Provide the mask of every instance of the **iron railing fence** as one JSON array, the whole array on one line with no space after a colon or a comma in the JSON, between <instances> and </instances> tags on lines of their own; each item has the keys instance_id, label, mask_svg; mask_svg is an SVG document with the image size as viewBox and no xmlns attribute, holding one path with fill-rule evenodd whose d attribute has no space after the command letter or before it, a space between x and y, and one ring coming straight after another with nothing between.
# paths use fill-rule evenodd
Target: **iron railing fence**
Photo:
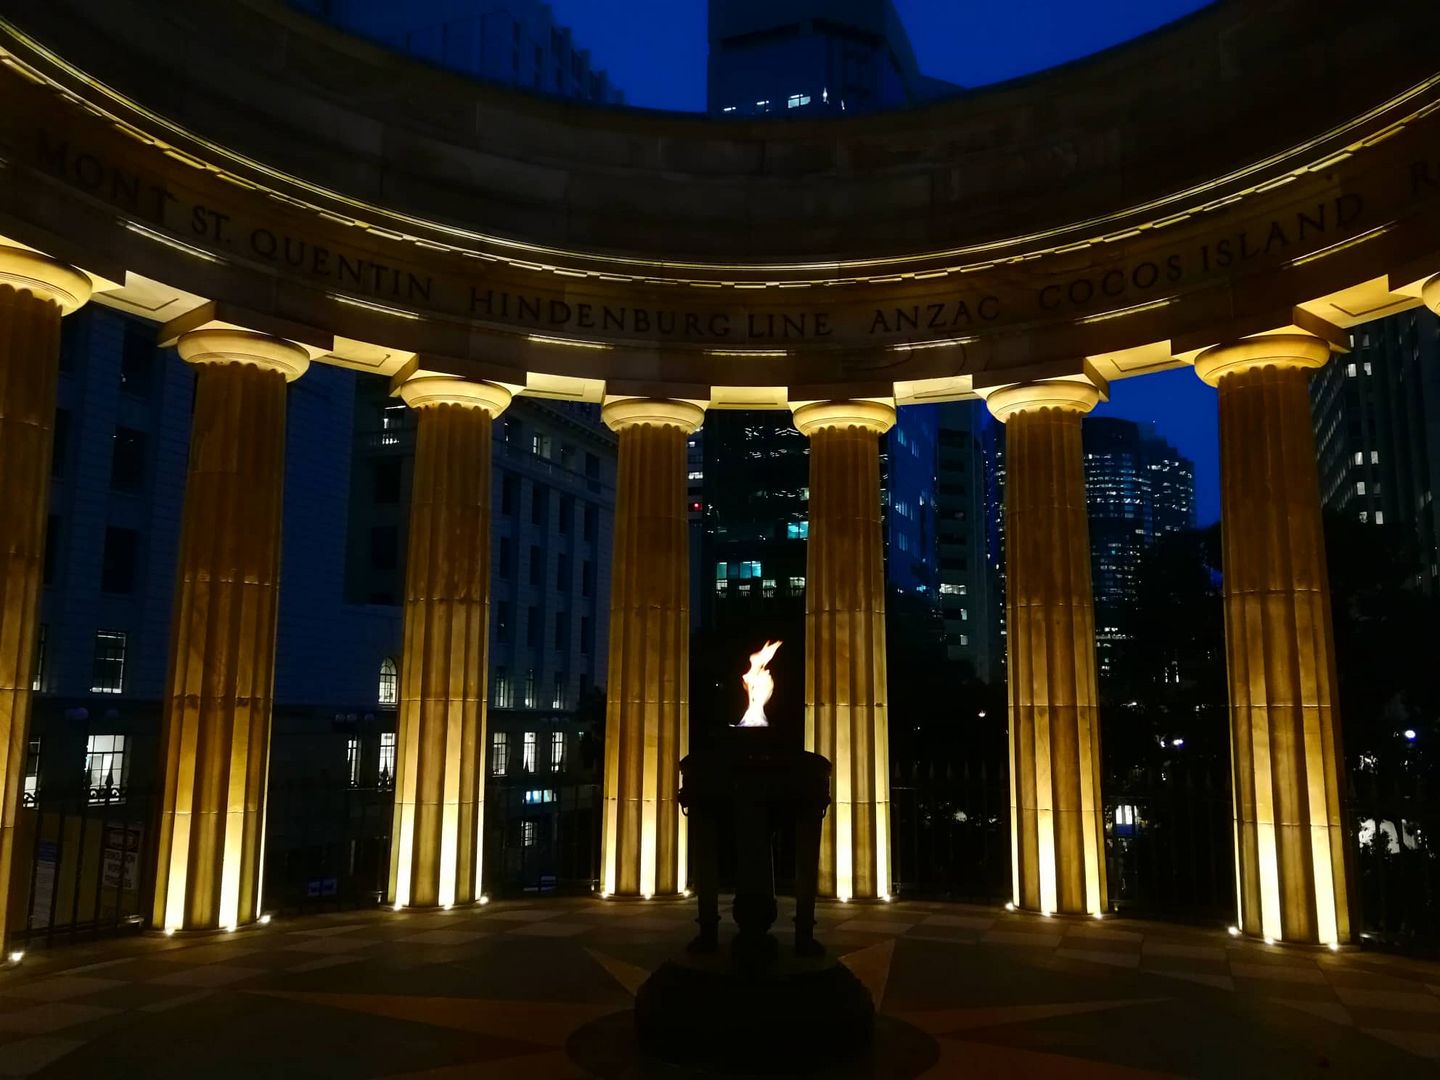
<instances>
[{"instance_id":1,"label":"iron railing fence","mask_svg":"<svg viewBox=\"0 0 1440 1080\"><path fill-rule=\"evenodd\" d=\"M270 784L266 812L266 841L262 901L265 911L290 914L371 907L383 902L388 884L393 788L389 782L354 786L327 779L274 782Z\"/></svg>"},{"instance_id":2,"label":"iron railing fence","mask_svg":"<svg viewBox=\"0 0 1440 1080\"><path fill-rule=\"evenodd\" d=\"M537 774L523 784L512 781L488 783L486 797L486 854L483 873L487 895L499 897L545 894L586 895L599 887L602 814L601 787L592 780L577 780L555 775Z\"/></svg>"},{"instance_id":3,"label":"iron railing fence","mask_svg":"<svg viewBox=\"0 0 1440 1080\"><path fill-rule=\"evenodd\" d=\"M122 787L24 794L15 834L14 941L37 944L140 929L151 915L157 792ZM1227 925L1235 920L1234 836L1228 770L1223 762L1182 762L1107 778L1104 794L1108 887L1112 910L1139 917ZM891 774L892 876L900 896L998 904L1011 898L1009 777L991 761L899 763ZM292 913L365 907L383 902L388 882L393 792L386 783L358 788L325 780L272 782L269 792L263 903L266 911ZM1363 770L1353 773L1348 806L1355 924L1368 946L1422 954L1440 953L1440 823L1423 777L1412 773L1381 776ZM594 779L538 776L487 784L484 890L495 897L587 893L600 885L602 795ZM784 890L791 876L784 844L778 844L776 882Z\"/></svg>"},{"instance_id":4,"label":"iron railing fence","mask_svg":"<svg viewBox=\"0 0 1440 1080\"><path fill-rule=\"evenodd\" d=\"M1360 911L1358 923L1367 945L1423 955L1440 955L1440 821L1423 774L1412 773L1384 776L1360 769L1351 775L1354 794L1349 816L1352 827L1352 873Z\"/></svg>"},{"instance_id":5,"label":"iron railing fence","mask_svg":"<svg viewBox=\"0 0 1440 1080\"><path fill-rule=\"evenodd\" d=\"M10 939L17 944L47 945L141 929L149 917L153 892L153 824L155 807L153 792L132 790L114 784L62 794L40 790L25 792L16 822L12 889L21 895L11 897L12 911L21 913L11 925Z\"/></svg>"}]
</instances>

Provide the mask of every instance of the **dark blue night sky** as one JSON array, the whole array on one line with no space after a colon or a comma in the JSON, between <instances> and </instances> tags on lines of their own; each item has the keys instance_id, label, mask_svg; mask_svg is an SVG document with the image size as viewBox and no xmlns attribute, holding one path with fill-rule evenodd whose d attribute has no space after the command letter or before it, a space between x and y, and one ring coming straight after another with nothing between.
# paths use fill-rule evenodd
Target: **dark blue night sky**
<instances>
[{"instance_id":1,"label":"dark blue night sky","mask_svg":"<svg viewBox=\"0 0 1440 1080\"><path fill-rule=\"evenodd\" d=\"M896 0L923 71L928 75L973 87L1027 74L1118 44L1206 6L1207 0L1102 0L1012 0L1008 4L974 0ZM550 0L558 21L574 28L576 40L591 51L594 62L608 70L633 106L701 111L705 108L706 56L706 0ZM1096 412L1156 423L1157 430L1196 462L1197 522L1207 525L1218 518L1218 440L1215 395L1188 370L1124 381L1112 387L1112 400Z\"/></svg>"}]
</instances>

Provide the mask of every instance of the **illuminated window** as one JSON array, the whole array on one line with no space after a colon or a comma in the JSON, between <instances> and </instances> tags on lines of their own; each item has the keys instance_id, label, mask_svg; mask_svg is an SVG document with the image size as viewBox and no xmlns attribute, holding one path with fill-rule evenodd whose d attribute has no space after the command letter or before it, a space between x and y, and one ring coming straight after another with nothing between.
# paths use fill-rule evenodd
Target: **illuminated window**
<instances>
[{"instance_id":1,"label":"illuminated window","mask_svg":"<svg viewBox=\"0 0 1440 1080\"><path fill-rule=\"evenodd\" d=\"M523 707L528 708L537 708L536 678L535 673L533 669L528 669L525 678L524 688Z\"/></svg>"},{"instance_id":2,"label":"illuminated window","mask_svg":"<svg viewBox=\"0 0 1440 1080\"><path fill-rule=\"evenodd\" d=\"M394 660L387 657L382 662L380 670L378 688L378 702L381 707L394 708L398 703L398 671Z\"/></svg>"},{"instance_id":3,"label":"illuminated window","mask_svg":"<svg viewBox=\"0 0 1440 1080\"><path fill-rule=\"evenodd\" d=\"M549 459L552 455L552 448L551 437L547 434L536 432L532 435L532 453L542 458Z\"/></svg>"},{"instance_id":4,"label":"illuminated window","mask_svg":"<svg viewBox=\"0 0 1440 1080\"><path fill-rule=\"evenodd\" d=\"M806 578L803 576L790 576L789 581L790 591L795 594L801 593L805 590L806 584Z\"/></svg>"},{"instance_id":5,"label":"illuminated window","mask_svg":"<svg viewBox=\"0 0 1440 1080\"><path fill-rule=\"evenodd\" d=\"M776 587L776 579L770 578L766 578L762 580L762 596L768 599L775 597Z\"/></svg>"},{"instance_id":6,"label":"illuminated window","mask_svg":"<svg viewBox=\"0 0 1440 1080\"><path fill-rule=\"evenodd\" d=\"M124 683L127 637L124 631L98 630L95 637L91 693L122 694L124 689Z\"/></svg>"},{"instance_id":7,"label":"illuminated window","mask_svg":"<svg viewBox=\"0 0 1440 1080\"><path fill-rule=\"evenodd\" d=\"M521 822L521 842L523 847L534 847L537 841L537 836L536 821L528 819Z\"/></svg>"},{"instance_id":8,"label":"illuminated window","mask_svg":"<svg viewBox=\"0 0 1440 1080\"><path fill-rule=\"evenodd\" d=\"M511 708L513 703L513 689L507 669L503 668L497 668L495 673L494 704L496 708Z\"/></svg>"},{"instance_id":9,"label":"illuminated window","mask_svg":"<svg viewBox=\"0 0 1440 1080\"><path fill-rule=\"evenodd\" d=\"M21 806L34 807L38 799L39 789L39 773L41 740L39 736L34 736L29 739L23 779Z\"/></svg>"},{"instance_id":10,"label":"illuminated window","mask_svg":"<svg viewBox=\"0 0 1440 1080\"><path fill-rule=\"evenodd\" d=\"M346 741L346 765L348 782L350 787L358 787L360 782L360 770L361 758L359 741L358 737L349 737Z\"/></svg>"},{"instance_id":11,"label":"illuminated window","mask_svg":"<svg viewBox=\"0 0 1440 1080\"><path fill-rule=\"evenodd\" d=\"M526 790L523 797L524 804L531 805L537 805L545 803L551 803L557 801L557 792L552 789Z\"/></svg>"},{"instance_id":12,"label":"illuminated window","mask_svg":"<svg viewBox=\"0 0 1440 1080\"><path fill-rule=\"evenodd\" d=\"M393 782L396 772L397 734L393 732L381 732L380 737L379 768L379 778L382 786L387 786Z\"/></svg>"},{"instance_id":13,"label":"illuminated window","mask_svg":"<svg viewBox=\"0 0 1440 1080\"><path fill-rule=\"evenodd\" d=\"M564 766L565 750L565 736L563 731L555 731L551 733L550 756L550 767L552 772L561 772Z\"/></svg>"},{"instance_id":14,"label":"illuminated window","mask_svg":"<svg viewBox=\"0 0 1440 1080\"><path fill-rule=\"evenodd\" d=\"M42 623L38 628L34 666L32 680L32 692L38 693L42 692L44 685L47 636L47 626Z\"/></svg>"},{"instance_id":15,"label":"illuminated window","mask_svg":"<svg viewBox=\"0 0 1440 1080\"><path fill-rule=\"evenodd\" d=\"M120 803L124 801L125 759L125 735L90 735L87 740L86 772L88 780L88 800L92 805Z\"/></svg>"},{"instance_id":16,"label":"illuminated window","mask_svg":"<svg viewBox=\"0 0 1440 1080\"><path fill-rule=\"evenodd\" d=\"M1384 524L1384 517L1383 510L1376 510L1374 520L1374 524Z\"/></svg>"},{"instance_id":17,"label":"illuminated window","mask_svg":"<svg viewBox=\"0 0 1440 1080\"><path fill-rule=\"evenodd\" d=\"M508 773L509 763L509 743L508 732L497 731L492 734L492 751L491 772L493 776L499 777L504 776Z\"/></svg>"},{"instance_id":18,"label":"illuminated window","mask_svg":"<svg viewBox=\"0 0 1440 1080\"><path fill-rule=\"evenodd\" d=\"M789 96L787 100L787 108L793 108L802 107L811 103L811 96L807 94L795 94Z\"/></svg>"},{"instance_id":19,"label":"illuminated window","mask_svg":"<svg viewBox=\"0 0 1440 1080\"><path fill-rule=\"evenodd\" d=\"M522 755L522 771L529 773L536 772L537 732L528 731L523 734Z\"/></svg>"},{"instance_id":20,"label":"illuminated window","mask_svg":"<svg viewBox=\"0 0 1440 1080\"><path fill-rule=\"evenodd\" d=\"M1363 481L1358 481L1355 486L1356 494L1361 495L1366 494L1366 483Z\"/></svg>"},{"instance_id":21,"label":"illuminated window","mask_svg":"<svg viewBox=\"0 0 1440 1080\"><path fill-rule=\"evenodd\" d=\"M786 523L786 535L788 540L808 539L808 521Z\"/></svg>"}]
</instances>

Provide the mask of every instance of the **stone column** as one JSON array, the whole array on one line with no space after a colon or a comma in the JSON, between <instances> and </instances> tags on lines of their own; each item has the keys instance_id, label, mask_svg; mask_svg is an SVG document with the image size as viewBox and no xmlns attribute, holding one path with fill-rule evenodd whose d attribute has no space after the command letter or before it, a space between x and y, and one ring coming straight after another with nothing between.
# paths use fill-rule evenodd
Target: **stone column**
<instances>
[{"instance_id":1,"label":"stone column","mask_svg":"<svg viewBox=\"0 0 1440 1080\"><path fill-rule=\"evenodd\" d=\"M1337 944L1351 939L1341 787L1344 782L1329 592L1307 374L1329 361L1329 343L1303 333L1249 339L1205 351L1196 361L1197 375L1219 391L1223 570L1231 728L1239 925L1247 935L1296 943Z\"/></svg>"},{"instance_id":2,"label":"stone column","mask_svg":"<svg viewBox=\"0 0 1440 1080\"><path fill-rule=\"evenodd\" d=\"M35 253L0 245L0 946L5 942L15 830L28 743L30 705L39 617L49 493L61 319L88 301L92 283L82 272Z\"/></svg>"},{"instance_id":3,"label":"stone column","mask_svg":"<svg viewBox=\"0 0 1440 1080\"><path fill-rule=\"evenodd\" d=\"M822 827L819 894L844 900L889 897L891 878L885 591L878 439L896 422L894 405L870 400L814 402L795 409L795 425L810 441L810 487L806 593L806 748L832 762L831 805Z\"/></svg>"},{"instance_id":4,"label":"stone column","mask_svg":"<svg viewBox=\"0 0 1440 1080\"><path fill-rule=\"evenodd\" d=\"M1082 418L1099 402L1099 390L1087 380L1025 383L993 391L986 399L991 413L1006 426L1005 537L1006 553L1013 902L1022 909L1046 913L1102 915L1107 903L1091 565L1081 434Z\"/></svg>"},{"instance_id":5,"label":"stone column","mask_svg":"<svg viewBox=\"0 0 1440 1080\"><path fill-rule=\"evenodd\" d=\"M620 439L611 592L602 854L602 896L649 896L678 894L687 888L687 828L677 802L679 760L688 753L689 581L686 498L686 449L688 436L701 426L705 410L690 402L633 398L609 401L601 416Z\"/></svg>"},{"instance_id":6,"label":"stone column","mask_svg":"<svg viewBox=\"0 0 1440 1080\"><path fill-rule=\"evenodd\" d=\"M308 369L309 355L298 344L239 329L203 329L183 335L177 344L182 358L196 367L197 377L172 624L168 680L162 731L163 770L153 925L168 930L232 928L256 920L260 905L280 560L287 385Z\"/></svg>"},{"instance_id":7,"label":"stone column","mask_svg":"<svg viewBox=\"0 0 1440 1080\"><path fill-rule=\"evenodd\" d=\"M482 895L483 825L486 752L486 691L488 664L492 424L511 402L511 392L502 386L442 376L421 376L405 382L399 393L419 415L409 525L389 900L396 906L445 907L478 901Z\"/></svg>"}]
</instances>

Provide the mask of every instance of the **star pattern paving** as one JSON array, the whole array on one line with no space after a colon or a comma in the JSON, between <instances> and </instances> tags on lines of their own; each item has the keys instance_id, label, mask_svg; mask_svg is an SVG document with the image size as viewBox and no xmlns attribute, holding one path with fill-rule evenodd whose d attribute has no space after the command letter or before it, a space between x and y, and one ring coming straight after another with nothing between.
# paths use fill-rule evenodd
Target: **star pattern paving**
<instances>
[{"instance_id":1,"label":"star pattern paving","mask_svg":"<svg viewBox=\"0 0 1440 1080\"><path fill-rule=\"evenodd\" d=\"M0 1076L290 1077L390 1077L408 1080L706 1076L650 1059L634 1044L629 1015L635 992L651 971L681 948L694 930L689 903L616 904L586 899L541 899L444 912L350 912L285 919L235 934L193 938L144 936L31 953L21 966L0 972ZM1102 1077L1440 1074L1440 966L1372 953L1289 950L1231 938L1224 932L1118 920L1067 921L958 905L898 902L879 906L822 905L822 939L865 985L880 1008L875 1046L867 1059L816 1075L908 1077Z\"/></svg>"}]
</instances>

